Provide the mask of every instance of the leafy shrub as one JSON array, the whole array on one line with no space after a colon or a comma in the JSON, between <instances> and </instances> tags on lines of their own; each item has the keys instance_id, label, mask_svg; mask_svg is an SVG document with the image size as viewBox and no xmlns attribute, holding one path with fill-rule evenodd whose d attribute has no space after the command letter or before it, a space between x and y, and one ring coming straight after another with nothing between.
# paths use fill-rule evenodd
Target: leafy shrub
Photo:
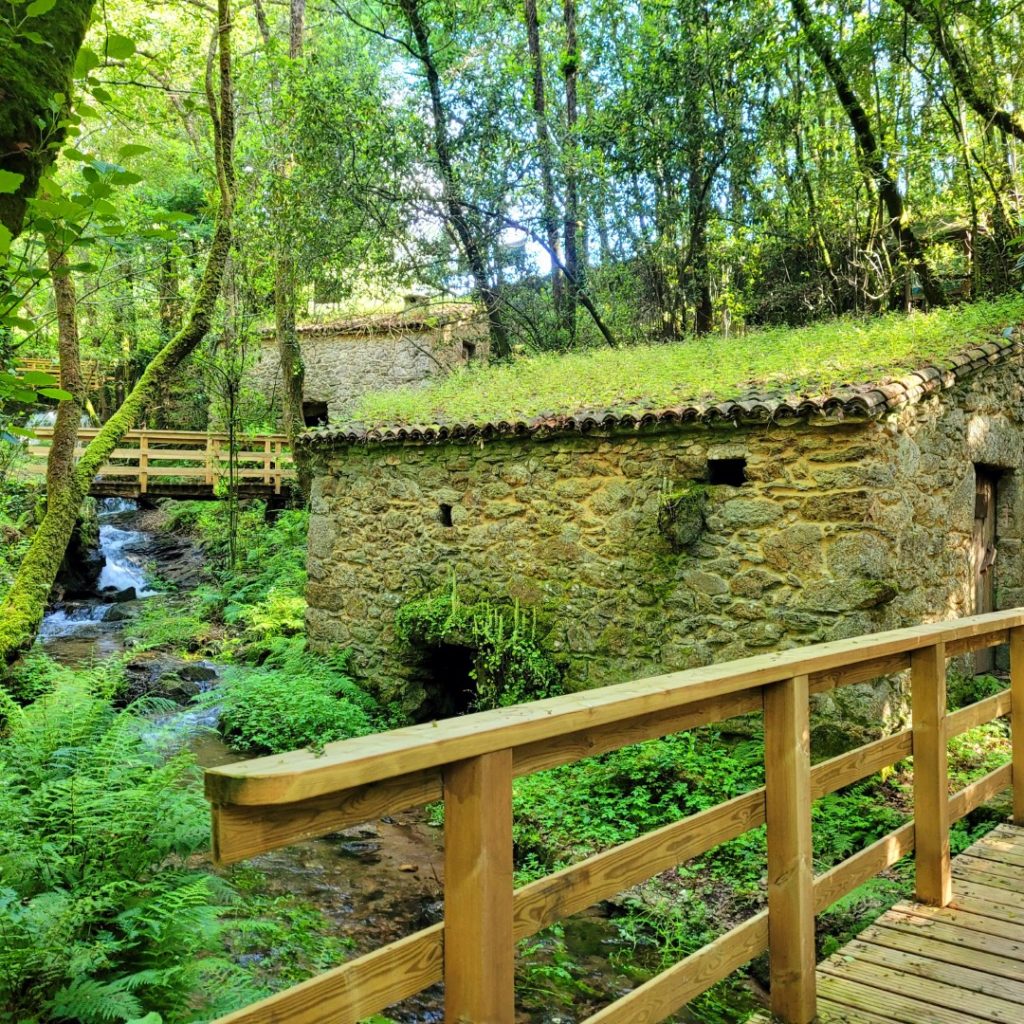
<instances>
[{"instance_id":1,"label":"leafy shrub","mask_svg":"<svg viewBox=\"0 0 1024 1024\"><path fill-rule=\"evenodd\" d=\"M376 706L372 699L345 674L344 656L319 657L303 652L301 637L288 640L278 639L272 652L260 668L234 667L225 672L222 686L208 695L208 699L221 702L221 732L235 745L242 749L260 752L282 752L308 746L318 750L328 742L368 733L373 730Z\"/></svg>"},{"instance_id":2,"label":"leafy shrub","mask_svg":"<svg viewBox=\"0 0 1024 1024\"><path fill-rule=\"evenodd\" d=\"M473 667L470 674L476 685L474 710L486 710L562 694L561 671L538 641L536 616L523 613L517 601L510 610L485 602L468 605L461 603L454 580L450 588L439 594L404 604L395 614L395 636L409 646L421 650L447 646L461 647L472 652Z\"/></svg>"},{"instance_id":3,"label":"leafy shrub","mask_svg":"<svg viewBox=\"0 0 1024 1024\"><path fill-rule=\"evenodd\" d=\"M143 616L131 627L130 634L141 646L179 646L191 650L206 649L219 655L230 654L242 661L261 662L270 652L275 638L297 636L304 632L308 513L301 509L284 510L271 524L265 521L263 501L245 503L240 513L238 545L240 556L234 568L228 567L227 509L223 502L177 502L165 521L165 529L189 532L201 542L207 555L208 581L189 595L189 608L178 616L179 624L165 623L158 612ZM221 649L213 650L209 644L216 633L210 625L218 622L237 627L231 640L218 639Z\"/></svg>"}]
</instances>

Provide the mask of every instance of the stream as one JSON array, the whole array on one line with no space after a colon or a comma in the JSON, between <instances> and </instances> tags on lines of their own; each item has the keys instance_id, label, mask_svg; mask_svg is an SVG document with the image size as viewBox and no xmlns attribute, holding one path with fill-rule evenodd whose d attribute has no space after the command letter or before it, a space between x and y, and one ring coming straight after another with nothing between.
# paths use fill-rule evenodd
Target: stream
<instances>
[{"instance_id":1,"label":"stream","mask_svg":"<svg viewBox=\"0 0 1024 1024\"><path fill-rule=\"evenodd\" d=\"M443 831L428 824L424 809L416 809L251 859L245 863L265 873L267 892L291 894L317 907L331 922L336 933L351 940L355 957L443 919ZM161 512L140 510L130 499L103 499L99 508L99 538L103 563L93 593L58 602L45 616L37 642L52 658L78 668L130 650L123 629L148 601L174 602L174 593L160 589L159 581L173 581L179 591L197 584L203 555L195 546L160 533ZM634 984L608 963L608 955L622 941L614 924L599 912L587 912L564 922L561 951L550 939L535 940L530 962L537 965L537 980L569 958L573 974L594 997L570 1008L552 1006L542 987L530 999L542 1008L523 1009L518 1015L519 1024L574 1024L604 1002L622 995ZM216 731L218 707L206 704L154 716L154 726L175 745L188 745L203 768L245 759L222 741ZM150 652L128 661L127 671L181 673L195 691L215 688L222 667L208 661L194 662ZM438 985L390 1009L386 1015L400 1024L430 1024L443 1020L443 991Z\"/></svg>"}]
</instances>

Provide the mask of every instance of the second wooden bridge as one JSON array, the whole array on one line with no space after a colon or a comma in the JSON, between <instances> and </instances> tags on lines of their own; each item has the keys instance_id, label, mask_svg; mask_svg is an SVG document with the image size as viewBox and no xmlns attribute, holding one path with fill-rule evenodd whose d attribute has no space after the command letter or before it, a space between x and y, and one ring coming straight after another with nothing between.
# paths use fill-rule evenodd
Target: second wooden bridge
<instances>
[{"instance_id":1,"label":"second wooden bridge","mask_svg":"<svg viewBox=\"0 0 1024 1024\"><path fill-rule=\"evenodd\" d=\"M233 462L238 492L242 497L269 497L281 495L289 490L296 475L285 435L236 436L234 454L227 434L216 432L143 430L128 432L94 481L89 493L95 497L140 497L215 500L225 494ZM34 475L44 474L53 432L52 428L35 428L36 439L27 447L31 458L25 470ZM79 431L78 455L98 432L97 428L84 428Z\"/></svg>"}]
</instances>

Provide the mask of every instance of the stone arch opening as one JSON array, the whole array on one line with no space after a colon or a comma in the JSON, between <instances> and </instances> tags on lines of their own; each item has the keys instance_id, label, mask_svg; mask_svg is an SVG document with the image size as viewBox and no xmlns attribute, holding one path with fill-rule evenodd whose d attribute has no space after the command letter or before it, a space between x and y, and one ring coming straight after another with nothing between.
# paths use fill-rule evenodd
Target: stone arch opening
<instances>
[{"instance_id":1,"label":"stone arch opening","mask_svg":"<svg viewBox=\"0 0 1024 1024\"><path fill-rule=\"evenodd\" d=\"M419 680L424 692L424 700L416 714L416 718L421 721L430 721L459 716L467 713L473 709L477 695L477 688L473 673L476 651L468 646L450 643L442 643L426 647L420 647L417 653Z\"/></svg>"}]
</instances>

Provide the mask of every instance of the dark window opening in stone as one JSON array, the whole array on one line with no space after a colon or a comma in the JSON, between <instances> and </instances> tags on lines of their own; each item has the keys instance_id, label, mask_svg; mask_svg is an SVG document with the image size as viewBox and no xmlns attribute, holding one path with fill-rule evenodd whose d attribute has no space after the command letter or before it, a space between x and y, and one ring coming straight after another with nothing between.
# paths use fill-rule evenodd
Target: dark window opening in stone
<instances>
[{"instance_id":1,"label":"dark window opening in stone","mask_svg":"<svg viewBox=\"0 0 1024 1024\"><path fill-rule=\"evenodd\" d=\"M463 341L462 348L463 356L466 363L470 362L475 358L477 347L475 343L470 341Z\"/></svg>"},{"instance_id":2,"label":"dark window opening in stone","mask_svg":"<svg viewBox=\"0 0 1024 1024\"><path fill-rule=\"evenodd\" d=\"M453 527L452 508L452 504L440 503L438 518L441 524L445 527Z\"/></svg>"},{"instance_id":3,"label":"dark window opening in stone","mask_svg":"<svg viewBox=\"0 0 1024 1024\"><path fill-rule=\"evenodd\" d=\"M472 675L474 664L474 650L465 647L448 643L421 651L420 671L425 698L415 717L421 721L434 721L464 714L472 710L476 697L476 687Z\"/></svg>"},{"instance_id":4,"label":"dark window opening in stone","mask_svg":"<svg viewBox=\"0 0 1024 1024\"><path fill-rule=\"evenodd\" d=\"M709 459L708 464L708 482L712 485L719 485L740 486L747 482L746 465L746 458L724 458L720 459Z\"/></svg>"},{"instance_id":5,"label":"dark window opening in stone","mask_svg":"<svg viewBox=\"0 0 1024 1024\"><path fill-rule=\"evenodd\" d=\"M324 426L328 424L328 406L326 402L314 401L304 401L302 405L302 411L304 422L307 427L313 427Z\"/></svg>"}]
</instances>

